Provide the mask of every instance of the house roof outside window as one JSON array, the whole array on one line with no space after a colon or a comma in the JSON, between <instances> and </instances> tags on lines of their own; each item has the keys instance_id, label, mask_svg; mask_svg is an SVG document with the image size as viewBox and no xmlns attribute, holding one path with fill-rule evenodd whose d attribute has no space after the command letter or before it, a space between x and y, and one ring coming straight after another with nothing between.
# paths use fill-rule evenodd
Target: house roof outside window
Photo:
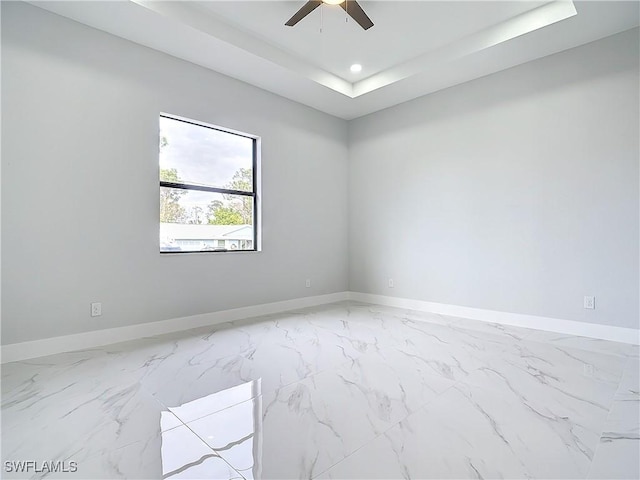
<instances>
[{"instance_id":1,"label":"house roof outside window","mask_svg":"<svg viewBox=\"0 0 640 480\"><path fill-rule=\"evenodd\" d=\"M251 225L212 225L160 223L160 237L162 242L167 242L185 240L253 240L253 230Z\"/></svg>"}]
</instances>

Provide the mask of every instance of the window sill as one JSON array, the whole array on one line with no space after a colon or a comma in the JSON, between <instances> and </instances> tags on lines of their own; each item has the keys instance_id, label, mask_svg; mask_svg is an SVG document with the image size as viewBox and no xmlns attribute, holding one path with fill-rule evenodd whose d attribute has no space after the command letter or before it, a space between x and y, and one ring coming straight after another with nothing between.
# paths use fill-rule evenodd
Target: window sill
<instances>
[{"instance_id":1,"label":"window sill","mask_svg":"<svg viewBox=\"0 0 640 480\"><path fill-rule=\"evenodd\" d=\"M208 255L213 254L229 254L227 253L236 254L249 254L260 253L262 250L219 250L217 251L213 250L211 251L182 251L158 252L162 256L176 256L188 254L190 255L197 254L204 254Z\"/></svg>"}]
</instances>

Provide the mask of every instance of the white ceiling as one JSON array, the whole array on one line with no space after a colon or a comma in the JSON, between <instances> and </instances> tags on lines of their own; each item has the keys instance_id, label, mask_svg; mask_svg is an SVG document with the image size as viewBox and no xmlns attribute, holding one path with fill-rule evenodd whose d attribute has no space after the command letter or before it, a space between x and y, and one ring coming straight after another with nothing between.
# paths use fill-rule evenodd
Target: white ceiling
<instances>
[{"instance_id":1,"label":"white ceiling","mask_svg":"<svg viewBox=\"0 0 640 480\"><path fill-rule=\"evenodd\" d=\"M346 22L346 12L340 7L325 5L311 13L294 27L285 27L284 23L306 0L273 2L259 1L235 1L198 2L203 9L220 19L312 64L348 81L354 82L444 46L458 39L509 19L546 2L531 2L512 1L472 2L361 1L360 5L375 23L375 27L365 32L355 21ZM360 63L366 68L359 74L351 74L349 68L352 63Z\"/></svg>"},{"instance_id":2,"label":"white ceiling","mask_svg":"<svg viewBox=\"0 0 640 480\"><path fill-rule=\"evenodd\" d=\"M82 2L32 1L35 5L91 26L231 76L341 118L352 119L411 99L638 26L640 14L639 1L434 1L381 1L363 0L359 2L375 25L365 32L352 19L347 22L344 10L338 6L322 6L293 27L283 25L306 1L180 1L121 0ZM351 63L361 63L364 69L357 75L348 71Z\"/></svg>"}]
</instances>

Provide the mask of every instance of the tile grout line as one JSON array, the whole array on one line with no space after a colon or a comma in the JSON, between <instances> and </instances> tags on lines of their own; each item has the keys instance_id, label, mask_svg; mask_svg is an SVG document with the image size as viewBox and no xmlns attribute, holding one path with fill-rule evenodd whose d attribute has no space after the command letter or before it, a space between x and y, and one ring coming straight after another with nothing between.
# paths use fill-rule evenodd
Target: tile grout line
<instances>
[{"instance_id":1,"label":"tile grout line","mask_svg":"<svg viewBox=\"0 0 640 480\"><path fill-rule=\"evenodd\" d=\"M183 421L180 417L170 410L170 408L165 403L150 392L140 383L141 388L147 393L162 407L179 421L181 425L176 425L176 426L166 430L161 430L160 435L162 444L162 434L166 432L174 430L183 426L185 427L203 443L207 448L213 452L229 466L232 470L238 474L241 479L249 480L243 475L232 465L223 457L215 450L211 447L195 432L190 428L188 424ZM251 400L257 397L253 397ZM222 411L227 409L223 409Z\"/></svg>"},{"instance_id":2,"label":"tile grout line","mask_svg":"<svg viewBox=\"0 0 640 480\"><path fill-rule=\"evenodd\" d=\"M194 435L202 442L212 451L228 465L234 471L243 479L248 480L245 476L241 474L239 470L234 467L230 462L219 453L219 451L210 446L203 438L199 435L186 423L179 419L188 430ZM250 399L238 403L233 406L236 406L249 401L253 401L257 398L262 397L262 393ZM188 423L191 423L206 417L209 415L205 416L201 418ZM212 415L228 409L224 409L220 411L212 413ZM256 433L254 431L254 436Z\"/></svg>"},{"instance_id":3,"label":"tile grout line","mask_svg":"<svg viewBox=\"0 0 640 480\"><path fill-rule=\"evenodd\" d=\"M620 379L610 403L606 418L602 426L596 447L595 446L593 456L589 463L589 467L585 478L589 479L591 474L596 456L598 452L601 447L601 440L605 432L606 426L607 426L612 413L613 407L621 385L624 378L624 374L629 366L632 356L628 354L626 354L627 360L621 374Z\"/></svg>"},{"instance_id":4,"label":"tile grout line","mask_svg":"<svg viewBox=\"0 0 640 480\"><path fill-rule=\"evenodd\" d=\"M343 462L353 455L379 438L397 426L411 416L412 416L425 407L456 386L460 382L456 381L434 397L403 417L403 418L397 421L371 439L361 445L344 457L319 473L310 477L313 479L317 478L332 469L337 465Z\"/></svg>"}]
</instances>

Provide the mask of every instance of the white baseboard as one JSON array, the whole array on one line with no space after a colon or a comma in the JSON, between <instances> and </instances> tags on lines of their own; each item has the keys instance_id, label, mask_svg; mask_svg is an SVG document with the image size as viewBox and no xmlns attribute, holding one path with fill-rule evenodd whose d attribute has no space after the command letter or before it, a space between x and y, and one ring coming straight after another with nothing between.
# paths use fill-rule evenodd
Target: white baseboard
<instances>
[{"instance_id":1,"label":"white baseboard","mask_svg":"<svg viewBox=\"0 0 640 480\"><path fill-rule=\"evenodd\" d=\"M523 314L511 313L438 303L394 297L356 292L349 292L349 300L414 310L493 323L522 327L559 333L612 341L636 345L640 344L640 331L635 329L554 318Z\"/></svg>"},{"instance_id":2,"label":"white baseboard","mask_svg":"<svg viewBox=\"0 0 640 480\"><path fill-rule=\"evenodd\" d=\"M115 328L99 330L64 336L12 344L0 347L1 362L6 363L77 350L82 350L130 340L180 331L278 312L348 300L396 307L487 322L516 326L559 333L613 341L637 345L640 344L640 332L634 329L546 317L489 310L356 292L340 292L330 294L301 298L209 313Z\"/></svg>"},{"instance_id":3,"label":"white baseboard","mask_svg":"<svg viewBox=\"0 0 640 480\"><path fill-rule=\"evenodd\" d=\"M240 319L347 300L349 296L349 292L340 292L330 294L307 297L215 312L185 317L145 323L122 327L98 330L70 335L5 345L0 348L1 362L6 363L77 350L82 350L130 340L222 323Z\"/></svg>"}]
</instances>

